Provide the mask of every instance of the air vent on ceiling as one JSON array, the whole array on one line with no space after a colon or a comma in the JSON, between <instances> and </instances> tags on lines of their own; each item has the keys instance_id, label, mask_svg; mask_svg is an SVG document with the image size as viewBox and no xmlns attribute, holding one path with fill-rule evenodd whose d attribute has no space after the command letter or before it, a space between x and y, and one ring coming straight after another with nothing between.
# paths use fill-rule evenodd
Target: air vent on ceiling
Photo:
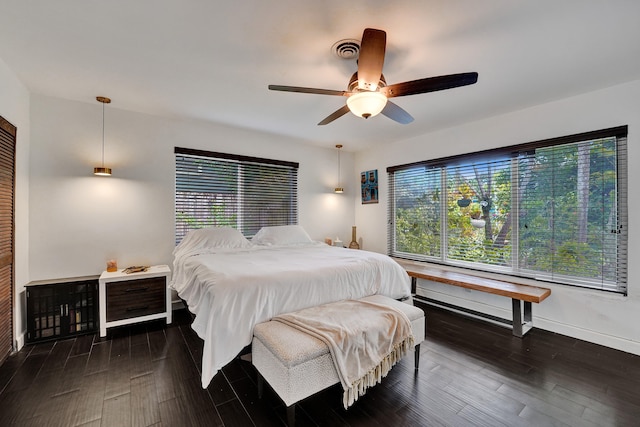
<instances>
[{"instance_id":1,"label":"air vent on ceiling","mask_svg":"<svg viewBox=\"0 0 640 427\"><path fill-rule=\"evenodd\" d=\"M345 39L337 42L332 46L332 50L339 58L346 59L357 59L359 54L360 48L360 41L353 39Z\"/></svg>"}]
</instances>

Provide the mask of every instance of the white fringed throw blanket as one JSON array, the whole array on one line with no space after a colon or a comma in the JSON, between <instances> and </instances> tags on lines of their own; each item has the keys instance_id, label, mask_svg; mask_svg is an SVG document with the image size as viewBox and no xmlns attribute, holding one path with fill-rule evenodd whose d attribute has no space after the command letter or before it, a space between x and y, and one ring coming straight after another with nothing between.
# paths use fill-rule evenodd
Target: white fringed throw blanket
<instances>
[{"instance_id":1,"label":"white fringed throw blanket","mask_svg":"<svg viewBox=\"0 0 640 427\"><path fill-rule=\"evenodd\" d=\"M414 343L410 321L404 313L389 306L356 300L344 300L277 316L272 319L279 321L320 339L328 346L344 391L343 402L345 409L350 406L371 387L380 382L397 362L413 347Z\"/></svg>"}]
</instances>

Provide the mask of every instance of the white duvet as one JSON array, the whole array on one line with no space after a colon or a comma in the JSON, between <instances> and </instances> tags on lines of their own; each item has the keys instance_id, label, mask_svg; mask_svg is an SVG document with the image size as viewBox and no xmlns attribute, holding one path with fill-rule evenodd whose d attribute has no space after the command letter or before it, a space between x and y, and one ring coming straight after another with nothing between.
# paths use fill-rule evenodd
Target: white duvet
<instances>
[{"instance_id":1,"label":"white duvet","mask_svg":"<svg viewBox=\"0 0 640 427\"><path fill-rule=\"evenodd\" d=\"M254 246L242 249L208 249L176 254L172 286L187 303L189 310L196 315L192 327L204 341L202 368L202 387L206 388L217 371L231 361L243 348L251 343L254 325L269 320L276 315L330 302L348 299L356 299L375 294L380 294L397 299L410 297L410 279L404 269L386 255L371 252L332 247L322 243L314 243L275 247Z\"/></svg>"}]
</instances>

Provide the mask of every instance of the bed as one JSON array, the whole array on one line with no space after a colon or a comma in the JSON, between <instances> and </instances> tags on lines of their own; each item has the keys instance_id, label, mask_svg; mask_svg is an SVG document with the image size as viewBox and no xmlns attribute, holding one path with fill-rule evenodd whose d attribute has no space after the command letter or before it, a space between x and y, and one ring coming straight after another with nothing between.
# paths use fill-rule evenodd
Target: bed
<instances>
[{"instance_id":1,"label":"bed","mask_svg":"<svg viewBox=\"0 0 640 427\"><path fill-rule=\"evenodd\" d=\"M225 227L213 227L191 231L174 250L174 268L172 286L195 316L192 327L204 342L202 366L202 387L206 388L218 370L234 359L252 340L254 326L276 315L343 299L357 299L376 294L380 294L396 299L410 298L410 279L405 270L389 257L378 253L334 247L312 240L301 226L264 227L249 241L236 229Z\"/></svg>"}]
</instances>

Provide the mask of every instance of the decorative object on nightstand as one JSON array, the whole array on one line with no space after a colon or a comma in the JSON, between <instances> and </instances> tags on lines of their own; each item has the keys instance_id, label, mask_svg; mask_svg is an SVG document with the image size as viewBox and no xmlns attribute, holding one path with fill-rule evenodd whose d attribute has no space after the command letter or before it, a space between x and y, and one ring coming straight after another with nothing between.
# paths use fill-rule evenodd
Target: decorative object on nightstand
<instances>
[{"instance_id":1,"label":"decorative object on nightstand","mask_svg":"<svg viewBox=\"0 0 640 427\"><path fill-rule=\"evenodd\" d=\"M107 260L107 264L106 262L107 267L106 271L109 272L116 272L118 269L117 265L117 261L115 259L114 259Z\"/></svg>"},{"instance_id":2,"label":"decorative object on nightstand","mask_svg":"<svg viewBox=\"0 0 640 427\"><path fill-rule=\"evenodd\" d=\"M360 246L357 241L356 236L356 226L352 226L352 239L349 245L349 248L352 249L360 249Z\"/></svg>"},{"instance_id":3,"label":"decorative object on nightstand","mask_svg":"<svg viewBox=\"0 0 640 427\"><path fill-rule=\"evenodd\" d=\"M151 267L147 266L131 266L126 268L122 271L127 274L128 274L140 272L145 272Z\"/></svg>"},{"instance_id":4,"label":"decorative object on nightstand","mask_svg":"<svg viewBox=\"0 0 640 427\"><path fill-rule=\"evenodd\" d=\"M100 336L105 337L107 328L158 319L166 318L166 323L170 324L172 320L171 293L169 286L171 271L167 265L146 267L145 271L126 273L125 270L113 272L103 272L99 278Z\"/></svg>"}]
</instances>

